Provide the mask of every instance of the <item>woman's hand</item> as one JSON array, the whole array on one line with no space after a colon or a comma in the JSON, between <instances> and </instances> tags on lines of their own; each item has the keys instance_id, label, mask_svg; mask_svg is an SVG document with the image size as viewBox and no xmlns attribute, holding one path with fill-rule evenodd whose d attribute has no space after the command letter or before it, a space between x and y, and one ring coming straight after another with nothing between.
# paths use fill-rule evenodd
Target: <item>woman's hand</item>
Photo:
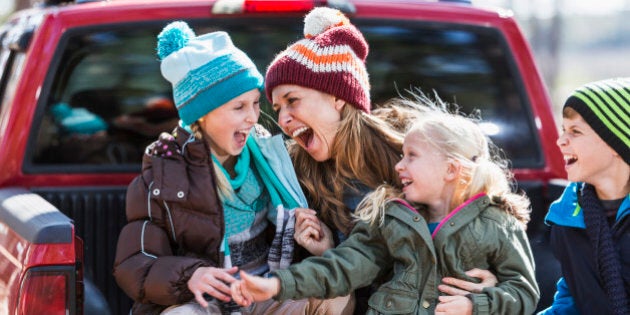
<instances>
[{"instance_id":1,"label":"woman's hand","mask_svg":"<svg viewBox=\"0 0 630 315\"><path fill-rule=\"evenodd\" d=\"M196 269L187 283L188 288L194 295L197 302L204 308L208 306L208 303L203 296L204 292L222 301L227 302L231 301L231 293L229 285L236 280L233 275L238 271L238 267L234 267L227 269L223 269L211 267L200 267Z\"/></svg>"},{"instance_id":2,"label":"woman's hand","mask_svg":"<svg viewBox=\"0 0 630 315\"><path fill-rule=\"evenodd\" d=\"M473 305L471 300L466 297L462 296L438 296L439 302L436 307L435 314L438 315L468 315L472 314L473 309Z\"/></svg>"},{"instance_id":3,"label":"woman's hand","mask_svg":"<svg viewBox=\"0 0 630 315\"><path fill-rule=\"evenodd\" d=\"M486 287L495 287L498 281L495 275L489 271L475 268L468 271L465 273L470 277L482 279L480 283L475 283L450 277L446 277L442 279L442 284L438 285L438 290L452 296L464 296L471 293L479 293Z\"/></svg>"},{"instance_id":4,"label":"woman's hand","mask_svg":"<svg viewBox=\"0 0 630 315\"><path fill-rule=\"evenodd\" d=\"M331 230L317 218L315 210L304 208L296 208L295 215L296 219L294 239L298 244L306 249L313 255L320 256L328 249L334 247L333 239Z\"/></svg>"},{"instance_id":5,"label":"woman's hand","mask_svg":"<svg viewBox=\"0 0 630 315\"><path fill-rule=\"evenodd\" d=\"M234 301L241 306L247 307L253 303L267 300L278 294L280 290L280 283L278 278L274 277L268 278L264 278L256 276L252 276L242 271L240 273L241 279L231 283L231 294Z\"/></svg>"}]
</instances>

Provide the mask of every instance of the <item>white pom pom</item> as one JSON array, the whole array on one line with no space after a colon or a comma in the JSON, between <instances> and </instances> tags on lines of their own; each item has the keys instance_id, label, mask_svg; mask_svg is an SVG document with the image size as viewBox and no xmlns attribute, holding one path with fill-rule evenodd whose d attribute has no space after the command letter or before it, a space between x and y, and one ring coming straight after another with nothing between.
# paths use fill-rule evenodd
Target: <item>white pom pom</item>
<instances>
[{"instance_id":1,"label":"white pom pom","mask_svg":"<svg viewBox=\"0 0 630 315\"><path fill-rule=\"evenodd\" d=\"M317 7L312 10L305 16L304 23L304 34L305 38L310 38L322 33L332 27L350 24L350 23L346 16L341 12L339 10L325 7Z\"/></svg>"}]
</instances>

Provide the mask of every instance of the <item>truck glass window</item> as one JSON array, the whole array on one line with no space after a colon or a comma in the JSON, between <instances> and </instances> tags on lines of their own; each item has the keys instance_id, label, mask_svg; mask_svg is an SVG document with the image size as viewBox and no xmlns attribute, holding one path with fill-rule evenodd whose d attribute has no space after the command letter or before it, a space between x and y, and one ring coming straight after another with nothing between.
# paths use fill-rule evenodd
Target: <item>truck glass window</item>
<instances>
[{"instance_id":1,"label":"truck glass window","mask_svg":"<svg viewBox=\"0 0 630 315\"><path fill-rule=\"evenodd\" d=\"M35 164L76 166L95 165L139 165L144 148L163 131L171 131L177 123L177 113L171 98L171 85L161 77L155 50L155 38L157 29L144 27L139 29L82 33L67 35L65 48L56 68L53 85L46 105L33 159Z\"/></svg>"},{"instance_id":2,"label":"truck glass window","mask_svg":"<svg viewBox=\"0 0 630 315\"><path fill-rule=\"evenodd\" d=\"M64 49L54 70L54 82L48 94L30 164L31 170L75 172L110 172L114 170L138 172L144 148L163 131L171 131L177 122L177 113L173 104L170 83L162 78L155 52L156 36L168 21L158 23L140 24L114 30L109 26L106 31L90 30L67 34ZM381 22L374 20L356 19L352 21L363 32L370 46L367 64L372 89L371 94L374 106L381 104L411 88L419 88L430 95L435 92L445 101L459 104L467 112L479 111L487 134L505 153L514 168L534 168L542 166L542 158L526 95L506 44L498 32L488 28L440 23ZM301 37L303 24L300 19L249 19L245 20L231 19L216 19L188 22L197 34L220 30L228 31L236 46L248 53L262 73L276 54ZM272 119L262 114L260 122L274 133L279 132ZM263 109L268 105L263 95Z\"/></svg>"},{"instance_id":3,"label":"truck glass window","mask_svg":"<svg viewBox=\"0 0 630 315\"><path fill-rule=\"evenodd\" d=\"M489 28L458 26L446 24L426 23L414 25L393 24L385 26L370 23L360 26L370 46L367 65L372 87L372 100L379 105L395 94L397 89L402 95L410 95L404 91L418 87L431 97L435 91L443 101L459 104L467 114L477 110L484 121L482 127L486 133L511 161L514 168L537 168L543 163L536 132L524 89L508 48L499 32Z\"/></svg>"}]
</instances>

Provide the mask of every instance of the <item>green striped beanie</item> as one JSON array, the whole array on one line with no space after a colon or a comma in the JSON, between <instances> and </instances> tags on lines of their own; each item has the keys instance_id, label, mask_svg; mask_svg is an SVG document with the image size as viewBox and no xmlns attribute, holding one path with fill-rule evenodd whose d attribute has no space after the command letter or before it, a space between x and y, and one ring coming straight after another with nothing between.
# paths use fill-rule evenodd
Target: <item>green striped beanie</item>
<instances>
[{"instance_id":1,"label":"green striped beanie","mask_svg":"<svg viewBox=\"0 0 630 315\"><path fill-rule=\"evenodd\" d=\"M611 148L617 152L626 163L630 165L630 77L605 80L589 83L575 90L565 103L564 107L570 107L577 111L589 125Z\"/></svg>"}]
</instances>

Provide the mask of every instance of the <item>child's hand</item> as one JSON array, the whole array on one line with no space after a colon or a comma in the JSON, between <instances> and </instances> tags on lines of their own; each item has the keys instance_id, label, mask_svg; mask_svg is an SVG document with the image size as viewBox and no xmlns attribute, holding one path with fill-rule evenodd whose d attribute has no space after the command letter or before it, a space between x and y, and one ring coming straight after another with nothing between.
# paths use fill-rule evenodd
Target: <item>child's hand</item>
<instances>
[{"instance_id":1,"label":"child's hand","mask_svg":"<svg viewBox=\"0 0 630 315\"><path fill-rule=\"evenodd\" d=\"M466 273L469 277L482 279L480 283L475 283L450 277L446 277L442 279L443 284L438 285L438 290L449 295L453 296L457 295L464 296L471 293L480 293L486 287L495 287L498 281L495 275L489 271L475 268L468 271Z\"/></svg>"},{"instance_id":2,"label":"child's hand","mask_svg":"<svg viewBox=\"0 0 630 315\"><path fill-rule=\"evenodd\" d=\"M198 267L193 273L187 284L188 288L194 295L197 302L204 307L208 307L208 303L203 296L205 293L218 299L225 302L230 301L230 289L229 285L236 280L233 276L238 270L238 267L234 267L227 269L223 269L211 267Z\"/></svg>"},{"instance_id":3,"label":"child's hand","mask_svg":"<svg viewBox=\"0 0 630 315\"><path fill-rule=\"evenodd\" d=\"M249 306L254 302L258 302L267 300L278 294L280 290L280 284L279 279L275 277L269 278L265 278L249 275L241 270L240 275L242 280L233 282L231 286L231 291L232 299L238 304L245 307Z\"/></svg>"},{"instance_id":4,"label":"child's hand","mask_svg":"<svg viewBox=\"0 0 630 315\"><path fill-rule=\"evenodd\" d=\"M314 210L305 208L296 208L295 214L296 220L294 238L297 243L306 249L312 254L316 256L320 256L328 249L334 247L332 233L328 227L318 219Z\"/></svg>"},{"instance_id":5,"label":"child's hand","mask_svg":"<svg viewBox=\"0 0 630 315\"><path fill-rule=\"evenodd\" d=\"M471 300L466 297L462 296L438 296L439 302L436 308L435 315L447 315L451 314L458 315L471 315L473 310L473 305Z\"/></svg>"}]
</instances>

